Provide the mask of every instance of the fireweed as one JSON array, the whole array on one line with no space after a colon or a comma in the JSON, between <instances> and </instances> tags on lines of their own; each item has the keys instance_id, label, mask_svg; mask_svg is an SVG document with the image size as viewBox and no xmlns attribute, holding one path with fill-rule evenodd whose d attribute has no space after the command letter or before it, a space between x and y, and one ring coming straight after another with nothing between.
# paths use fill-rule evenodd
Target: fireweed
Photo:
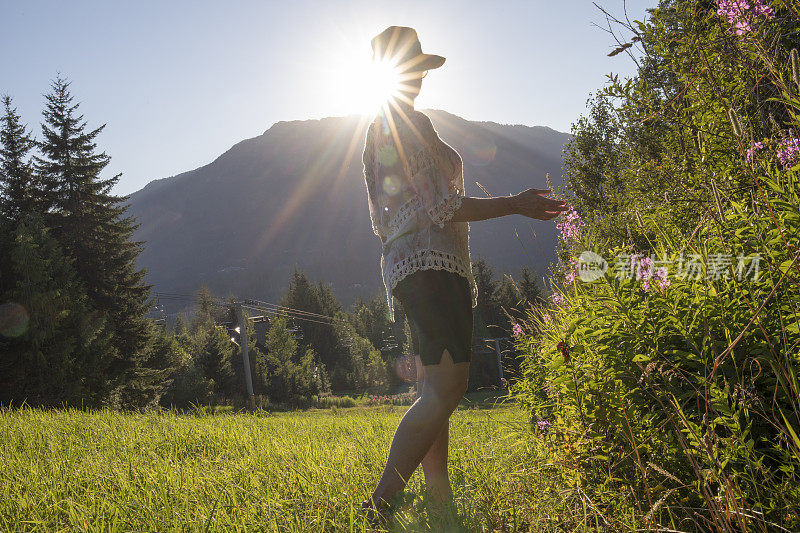
<instances>
[{"instance_id":1,"label":"fireweed","mask_svg":"<svg viewBox=\"0 0 800 533\"><path fill-rule=\"evenodd\" d=\"M718 0L717 5L717 14L727 18L728 22L733 25L735 33L740 36L752 31L752 25L759 17L763 17L767 19L772 19L776 16L770 7L763 4L762 0Z\"/></svg>"},{"instance_id":2,"label":"fireweed","mask_svg":"<svg viewBox=\"0 0 800 533\"><path fill-rule=\"evenodd\" d=\"M787 59L799 22L787 9L773 13L764 1L717 1L717 14L694 2L676 3L641 29L646 54L681 82L675 105L663 107L664 122L649 128L641 116L651 117L652 99L662 96L643 81L630 90L620 81L608 93L620 97L620 141L600 163L611 163L611 169L643 168L643 157L635 148L663 140L644 161L650 169L680 176L680 184L653 173L668 185L663 202L634 180L621 179L620 208L605 221L603 210L585 228L566 216L561 224L562 270L567 290L553 292L548 308L529 312L530 325L514 344L523 355L522 379L512 386L516 398L529 409L531 425L539 429L539 421L552 421L546 441L569 451L561 460L575 466L578 491L596 509L592 519L608 530L628 530L618 524L624 504L638 508L639 530L722 531L800 531L800 410L797 392L800 388L800 325L797 312L800 307L800 171L800 141L796 134L743 146L743 142L772 130L761 112L769 107L779 131L800 131L800 96L784 80L800 81L800 60L796 51ZM694 261L688 262L686 275L669 275L655 258L626 258L624 266L631 276L614 276L611 270L593 283L575 283L572 258L586 233L611 236L601 244L604 258L651 249L660 254L670 248L672 264L683 253L703 259L697 264L710 265L719 257L758 257L763 259L763 275L738 276L736 262L705 276L692 276ZM566 173L590 194L598 166L587 165L585 151L565 161ZM746 39L718 38L719 13ZM691 124L707 134L696 144L685 144L686 130L669 125ZM700 205L688 210L665 196L676 189ZM606 130L588 125L579 131L596 141ZM735 79L751 77L758 90L724 79L727 71ZM675 209L693 222L683 227L670 215ZM756 32L756 22L774 18L780 19ZM686 26L701 33L682 40ZM708 62L705 70L697 70L697 56ZM708 25L694 23L704 15ZM622 170L616 178L630 177Z\"/></svg>"}]
</instances>

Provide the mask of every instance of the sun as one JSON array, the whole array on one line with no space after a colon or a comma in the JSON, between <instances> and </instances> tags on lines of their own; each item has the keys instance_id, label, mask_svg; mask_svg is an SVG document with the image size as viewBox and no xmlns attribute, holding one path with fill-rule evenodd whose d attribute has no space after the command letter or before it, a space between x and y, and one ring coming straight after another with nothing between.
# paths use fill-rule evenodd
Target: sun
<instances>
[{"instance_id":1,"label":"sun","mask_svg":"<svg viewBox=\"0 0 800 533\"><path fill-rule=\"evenodd\" d=\"M336 59L329 62L330 82L330 92L331 104L338 109L348 114L359 114L369 116L373 116L379 112L382 106L399 96L402 83L402 77L395 65L390 60L380 61L373 61L370 54L365 53L341 54Z\"/></svg>"}]
</instances>

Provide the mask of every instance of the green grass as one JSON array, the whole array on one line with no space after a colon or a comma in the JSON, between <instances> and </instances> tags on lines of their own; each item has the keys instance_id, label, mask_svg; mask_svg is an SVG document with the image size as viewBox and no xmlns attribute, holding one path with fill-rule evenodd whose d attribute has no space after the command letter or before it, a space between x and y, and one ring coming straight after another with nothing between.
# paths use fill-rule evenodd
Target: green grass
<instances>
[{"instance_id":1,"label":"green grass","mask_svg":"<svg viewBox=\"0 0 800 533\"><path fill-rule=\"evenodd\" d=\"M407 407L385 406L283 413L191 415L171 412L136 414L100 411L20 409L0 411L0 531L368 531L357 510L380 476L393 432ZM546 438L529 431L526 414L513 404L488 408L486 400L456 411L452 417L450 466L457 514L436 517L426 511L421 471L416 473L406 489L407 501L390 528L394 531L567 531L592 529L594 522L565 490L569 476L548 457Z\"/></svg>"}]
</instances>

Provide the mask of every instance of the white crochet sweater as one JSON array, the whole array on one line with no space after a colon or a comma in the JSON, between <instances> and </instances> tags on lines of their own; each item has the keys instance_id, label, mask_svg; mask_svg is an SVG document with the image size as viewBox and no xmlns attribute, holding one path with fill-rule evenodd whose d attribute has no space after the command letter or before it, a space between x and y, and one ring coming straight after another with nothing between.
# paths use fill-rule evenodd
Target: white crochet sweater
<instances>
[{"instance_id":1,"label":"white crochet sweater","mask_svg":"<svg viewBox=\"0 0 800 533\"><path fill-rule=\"evenodd\" d=\"M372 229L382 239L381 272L386 290L390 321L394 321L394 298L392 292L399 281L415 271L427 269L442 269L465 276L470 284L473 308L477 305L477 287L472 273L469 249L469 222L451 222L450 219L460 206L464 193L463 167L461 158L455 150L440 139L428 117L421 112L414 111L404 116L379 114L368 129L363 159Z\"/></svg>"}]
</instances>

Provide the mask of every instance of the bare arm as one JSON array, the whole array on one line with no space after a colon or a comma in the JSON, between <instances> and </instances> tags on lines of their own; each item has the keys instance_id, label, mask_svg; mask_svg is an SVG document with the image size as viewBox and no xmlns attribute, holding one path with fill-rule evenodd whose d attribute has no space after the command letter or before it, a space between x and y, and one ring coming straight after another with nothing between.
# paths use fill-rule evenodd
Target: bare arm
<instances>
[{"instance_id":1,"label":"bare arm","mask_svg":"<svg viewBox=\"0 0 800 533\"><path fill-rule=\"evenodd\" d=\"M452 217L450 221L470 222L496 218L514 214L521 214L528 217L548 221L567 209L564 202L551 199L542 196L551 192L547 189L529 189L516 195L488 198L463 197L459 208Z\"/></svg>"}]
</instances>

